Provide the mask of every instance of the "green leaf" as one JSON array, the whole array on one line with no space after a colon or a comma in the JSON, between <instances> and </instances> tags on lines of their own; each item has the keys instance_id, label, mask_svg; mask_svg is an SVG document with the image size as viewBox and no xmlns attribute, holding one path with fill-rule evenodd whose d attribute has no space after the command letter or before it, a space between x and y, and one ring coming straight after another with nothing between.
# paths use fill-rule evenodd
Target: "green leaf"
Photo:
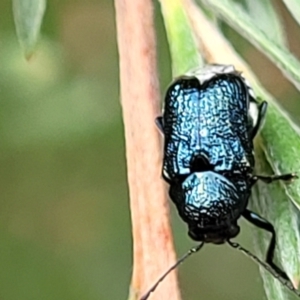
<instances>
[{"instance_id":1,"label":"green leaf","mask_svg":"<svg viewBox=\"0 0 300 300\"><path fill-rule=\"evenodd\" d=\"M23 50L24 54L27 59L33 54L38 38L44 14L46 7L46 0L13 0L13 11L16 30L19 42Z\"/></svg>"},{"instance_id":2,"label":"green leaf","mask_svg":"<svg viewBox=\"0 0 300 300\"><path fill-rule=\"evenodd\" d=\"M249 68L224 37L219 29L205 17L204 13L190 0L185 0L185 6L187 14L191 21L193 33L204 50L204 55L210 63L221 62L230 62L243 71L259 97L267 101L269 105L265 124L256 142L255 148L257 164L257 173L264 174L274 174L293 172L300 172L300 163L299 152L300 146L299 129L292 123L287 115L276 103L270 94L264 90ZM250 204L253 209L273 224L277 233L277 244L275 256L295 285L299 282L300 270L300 260L299 256L300 250L300 243L297 216L294 205L300 209L300 180L296 180L288 185L284 183L273 183L269 185L259 182L253 190L253 195ZM269 274L262 270L262 274L268 299L276 300L287 299L287 295L294 299L292 293ZM254 227L254 232L259 258L264 259L270 238L270 234ZM282 64L288 68L293 67L290 58L291 54L285 48L284 50L274 43L269 41L266 35L259 30L260 38L267 40L267 49L271 48L271 53L277 53L278 49L285 54L281 56ZM255 22L243 11L239 13L240 8L234 7L233 12L226 11L232 19L236 18L243 26L245 22L240 20L245 18L249 32L256 27ZM221 6L229 1L211 1ZM183 53L179 46L177 55L179 59ZM176 38L180 43L181 35ZM298 71L291 68L297 75ZM246 31L245 36L250 36ZM169 39L171 45L173 40Z\"/></svg>"},{"instance_id":3,"label":"green leaf","mask_svg":"<svg viewBox=\"0 0 300 300\"><path fill-rule=\"evenodd\" d=\"M185 12L182 8L181 0L161 0L161 5L170 49L172 61L173 76L175 77L183 74L187 71L203 64L203 62L198 50L194 36L192 30Z\"/></svg>"},{"instance_id":4,"label":"green leaf","mask_svg":"<svg viewBox=\"0 0 300 300\"><path fill-rule=\"evenodd\" d=\"M282 72L295 86L300 91L300 63L293 54L286 49L280 46L270 39L268 35L261 31L256 24L240 5L236 5L233 1L227 0L203 0L203 2L209 6L215 13L219 15L238 32L242 35L262 52L269 57L269 59L273 61Z\"/></svg>"},{"instance_id":5,"label":"green leaf","mask_svg":"<svg viewBox=\"0 0 300 300\"><path fill-rule=\"evenodd\" d=\"M283 47L286 47L287 43L285 32L282 26L281 20L274 7L274 2L271 0L259 0L261 1L246 0L247 11L253 20L260 30L267 34L270 39Z\"/></svg>"},{"instance_id":6,"label":"green leaf","mask_svg":"<svg viewBox=\"0 0 300 300\"><path fill-rule=\"evenodd\" d=\"M254 211L258 212L274 225L277 235L276 256L281 265L296 285L299 281L300 267L299 254L298 256L300 241L297 220L297 215L293 208L293 204L287 200L288 185L282 183L276 182L269 184L258 182L252 192L251 207ZM292 296L288 289L284 287L267 272L264 269L260 268L264 282L264 286L269 299L287 299L288 295ZM256 172L262 174L273 174L273 169L268 162L268 157L263 145L266 144L258 137L256 151ZM265 257L271 237L269 233L255 229L254 233L256 252L261 258ZM291 188L294 184L290 184Z\"/></svg>"},{"instance_id":7,"label":"green leaf","mask_svg":"<svg viewBox=\"0 0 300 300\"><path fill-rule=\"evenodd\" d=\"M283 0L283 1L290 12L291 14L300 26L300 2L297 0Z\"/></svg>"},{"instance_id":8,"label":"green leaf","mask_svg":"<svg viewBox=\"0 0 300 300\"><path fill-rule=\"evenodd\" d=\"M265 125L256 144L255 151L256 152L258 172L265 174L283 173L300 170L300 163L297 149L300 149L300 139L298 134L299 130L294 124L292 124L289 118L275 102L271 95L266 92L259 83L247 65L228 43L228 42L213 23L208 24L209 20L205 16L198 8L191 4L189 8L190 18L194 20L196 30L198 31L196 35L199 39L205 50L210 62L225 61L229 61L245 72L254 89L258 96L268 102L269 106ZM299 281L299 268L300 264L298 254L300 252L299 243L299 233L297 221L297 214L292 208L294 202L299 208L300 200L299 202L300 181L297 180L289 185L275 183L268 185L259 182L254 190L253 188L253 196L250 202L255 211L274 224L276 232L278 233L276 256L279 260L289 276L295 284ZM287 298L280 295L287 294L287 289L271 276L263 271L262 272L267 294L270 300ZM270 236L259 229L255 228L254 233L259 251L259 257L263 259L267 249L267 245L270 240Z\"/></svg>"}]
</instances>

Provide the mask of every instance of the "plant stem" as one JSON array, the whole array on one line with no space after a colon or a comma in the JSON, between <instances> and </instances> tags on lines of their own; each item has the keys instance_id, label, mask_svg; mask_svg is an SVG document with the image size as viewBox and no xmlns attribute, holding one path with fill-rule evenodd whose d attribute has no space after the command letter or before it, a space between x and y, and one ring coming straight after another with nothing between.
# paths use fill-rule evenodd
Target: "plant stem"
<instances>
[{"instance_id":1,"label":"plant stem","mask_svg":"<svg viewBox=\"0 0 300 300\"><path fill-rule=\"evenodd\" d=\"M119 54L120 60L121 100L125 131L128 178L133 234L133 272L129 299L137 299L146 292L167 268L175 262L175 256L169 221L169 212L164 185L161 179L162 149L158 130L155 127L154 120L159 114L159 86L157 78L155 43L155 36L153 22L153 8L150 0L115 0ZM151 296L151 300L165 299L180 300L180 295L177 284L176 273L172 272Z\"/></svg>"}]
</instances>

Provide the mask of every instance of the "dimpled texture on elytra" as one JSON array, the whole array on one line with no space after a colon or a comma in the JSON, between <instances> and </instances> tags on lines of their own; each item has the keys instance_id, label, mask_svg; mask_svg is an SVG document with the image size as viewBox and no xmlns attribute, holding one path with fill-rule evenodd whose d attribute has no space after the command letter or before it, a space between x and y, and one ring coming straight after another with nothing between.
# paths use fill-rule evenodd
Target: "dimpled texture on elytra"
<instances>
[{"instance_id":1,"label":"dimpled texture on elytra","mask_svg":"<svg viewBox=\"0 0 300 300\"><path fill-rule=\"evenodd\" d=\"M241 77L237 73L229 74L219 75L202 84L199 81L196 77L183 77L176 80L170 87L166 95L164 113L165 153L163 165L164 172L171 179L175 178L179 175L187 175L191 173L191 167L195 158L201 156L206 157L212 169L213 170L220 173L229 171L236 174L240 173L244 174L252 172L254 162L252 141L249 136L247 124L249 123L248 110L249 106L248 93L247 87Z\"/></svg>"}]
</instances>

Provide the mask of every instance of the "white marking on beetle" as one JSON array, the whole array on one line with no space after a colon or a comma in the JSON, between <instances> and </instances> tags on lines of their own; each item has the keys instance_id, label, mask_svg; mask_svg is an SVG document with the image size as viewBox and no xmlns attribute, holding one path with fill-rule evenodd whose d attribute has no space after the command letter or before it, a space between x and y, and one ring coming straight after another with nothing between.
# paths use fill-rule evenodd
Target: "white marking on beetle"
<instances>
[{"instance_id":1,"label":"white marking on beetle","mask_svg":"<svg viewBox=\"0 0 300 300\"><path fill-rule=\"evenodd\" d=\"M208 132L207 128L202 128L204 129L201 129L199 133L200 133L201 137L207 137L208 133Z\"/></svg>"},{"instance_id":2,"label":"white marking on beetle","mask_svg":"<svg viewBox=\"0 0 300 300\"><path fill-rule=\"evenodd\" d=\"M249 114L253 121L253 127L255 127L257 123L258 119L259 112L258 105L256 102L250 101L249 108Z\"/></svg>"}]
</instances>

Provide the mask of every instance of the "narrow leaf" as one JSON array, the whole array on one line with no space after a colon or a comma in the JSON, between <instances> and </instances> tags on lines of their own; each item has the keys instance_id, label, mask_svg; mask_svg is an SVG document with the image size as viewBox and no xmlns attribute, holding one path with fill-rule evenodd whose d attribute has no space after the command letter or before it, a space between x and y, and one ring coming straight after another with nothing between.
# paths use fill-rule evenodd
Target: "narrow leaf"
<instances>
[{"instance_id":1,"label":"narrow leaf","mask_svg":"<svg viewBox=\"0 0 300 300\"><path fill-rule=\"evenodd\" d=\"M288 196L284 187L288 185L281 183L273 183L269 185L262 182L258 182L252 194L251 205L252 209L258 212L272 223L276 227L277 241L276 249L278 260L292 280L294 286L298 286L299 278L299 247L300 241L297 220L297 215L293 208L293 204L287 200ZM281 284L273 279L265 270L261 269L263 276L265 289L269 299L287 299L288 295L292 296L285 287L284 289ZM257 146L255 150L256 158L256 172L262 174L271 174L275 171L268 162L268 158L266 155L266 151L263 147L264 143L259 137L257 140ZM270 240L270 234L263 232L263 230L255 230L255 239L256 249L261 257L265 257ZM291 186L295 183L290 183ZM279 295L284 295L279 298Z\"/></svg>"},{"instance_id":2,"label":"narrow leaf","mask_svg":"<svg viewBox=\"0 0 300 300\"><path fill-rule=\"evenodd\" d=\"M271 0L259 0L261 1L246 0L247 11L253 20L260 30L267 34L270 39L279 45L283 47L287 46L287 41L284 29L283 28L281 20L274 7L274 2Z\"/></svg>"},{"instance_id":3,"label":"narrow leaf","mask_svg":"<svg viewBox=\"0 0 300 300\"><path fill-rule=\"evenodd\" d=\"M236 4L232 1L228 0L204 0L202 1L212 8L215 13L219 15L238 32L242 35L272 60L287 78L294 84L296 88L300 90L300 63L293 54L292 54L286 49L278 45L273 41L262 31L258 27L248 14L243 10L241 6Z\"/></svg>"},{"instance_id":4,"label":"narrow leaf","mask_svg":"<svg viewBox=\"0 0 300 300\"><path fill-rule=\"evenodd\" d=\"M27 59L33 54L38 38L44 14L46 7L46 0L13 0L13 11L16 30L19 42L23 50L24 54Z\"/></svg>"},{"instance_id":5,"label":"narrow leaf","mask_svg":"<svg viewBox=\"0 0 300 300\"><path fill-rule=\"evenodd\" d=\"M160 0L164 20L171 54L172 61L173 77L184 74L187 71L198 66L204 64L198 50L195 39L185 12L182 8L182 0Z\"/></svg>"},{"instance_id":6,"label":"narrow leaf","mask_svg":"<svg viewBox=\"0 0 300 300\"><path fill-rule=\"evenodd\" d=\"M189 18L193 34L196 38L208 62L213 63L230 63L235 65L237 69L241 70L252 84L257 94L269 103L269 109L266 122L256 146L258 153L258 169L265 174L287 172L300 169L300 162L294 149L300 149L300 140L295 126L291 124L289 119L286 115L275 103L273 99L261 86L249 68L235 52L229 42L225 40L221 32L204 15L191 0L184 1L186 14ZM291 208L293 203L299 205L300 180L290 185L273 183L268 186L261 184L257 185L257 190L253 190L252 204L257 212L274 224L278 237L278 246L276 250L276 256L295 286L299 277L300 255L298 226L295 222L297 215ZM297 60L286 50L269 41L265 34L258 30L260 35L258 41L266 43L265 47L270 48L272 54L282 57L281 64L287 68L296 80L299 73L295 67L294 60L299 64ZM269 287L266 289L269 299L284 299L288 291L273 278L263 272L264 283ZM259 241L264 241L258 245L262 259L265 255L270 236L257 228L255 232ZM255 24L247 14L239 14L239 10L235 10L230 16L239 20L247 16L247 29L251 31L251 26L255 28ZM177 47L177 52L171 57L178 60L186 54L184 49L185 44ZM178 31L176 39L179 43L185 40ZM171 49L173 40L168 33ZM217 1L220 6L226 1ZM172 26L177 26L175 21ZM266 199L261 201L261 196Z\"/></svg>"},{"instance_id":7,"label":"narrow leaf","mask_svg":"<svg viewBox=\"0 0 300 300\"><path fill-rule=\"evenodd\" d=\"M300 2L297 0L283 0L283 1L290 12L291 14L299 25L300 25Z\"/></svg>"},{"instance_id":8,"label":"narrow leaf","mask_svg":"<svg viewBox=\"0 0 300 300\"><path fill-rule=\"evenodd\" d=\"M268 101L269 105L267 116L266 123L261 133L262 143L261 145L266 157L274 172L278 174L294 172L300 174L300 158L299 154L300 144L299 129L291 120L287 114L282 108L278 106L274 100L261 86L258 82L253 82L253 86L259 97ZM296 180L293 184L287 186L283 185L287 198L293 202L296 207L300 210L300 180Z\"/></svg>"},{"instance_id":9,"label":"narrow leaf","mask_svg":"<svg viewBox=\"0 0 300 300\"><path fill-rule=\"evenodd\" d=\"M246 78L250 81L257 95L269 103L266 122L263 128L259 138L256 142L255 150L257 161L257 172L268 174L275 174L284 173L295 171L299 173L300 167L299 151L300 147L299 129L292 123L287 115L275 102L271 95L264 90L248 66L235 51L216 26L206 18L204 14L195 4L192 0L186 0L186 10L189 17L195 34L203 48L203 52L209 63L231 63L244 73ZM293 203L300 208L300 180L297 180L289 185L281 183L273 183L269 185L259 183L253 191L253 196L250 202L253 209L273 224L278 235L277 239L276 256L293 283L296 287L299 281L300 267L300 246L299 231L297 221L297 213L294 208ZM262 271L268 299L287 299L283 295L290 294L277 280ZM270 236L258 229L254 229L255 234L259 251L259 257L263 258L265 255Z\"/></svg>"}]
</instances>

